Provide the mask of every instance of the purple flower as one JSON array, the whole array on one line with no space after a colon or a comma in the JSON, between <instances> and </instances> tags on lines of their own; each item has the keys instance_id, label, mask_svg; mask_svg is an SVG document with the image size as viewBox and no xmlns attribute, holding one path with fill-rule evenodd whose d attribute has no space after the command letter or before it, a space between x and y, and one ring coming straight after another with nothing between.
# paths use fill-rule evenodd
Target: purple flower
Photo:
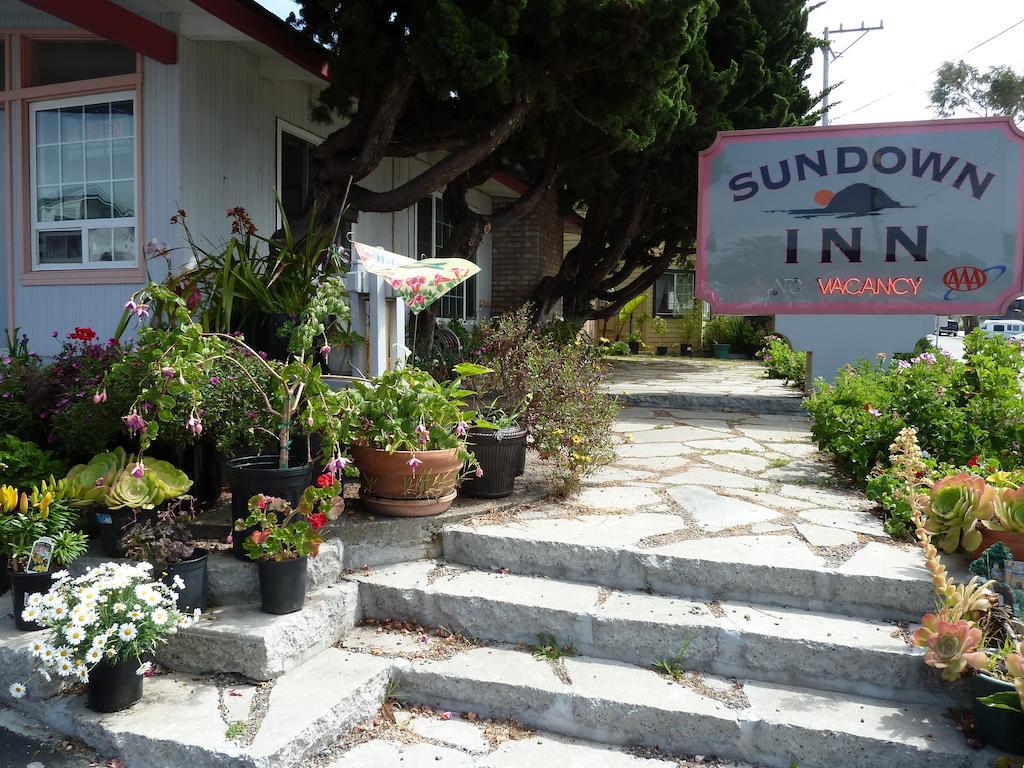
<instances>
[{"instance_id":1,"label":"purple flower","mask_svg":"<svg viewBox=\"0 0 1024 768\"><path fill-rule=\"evenodd\" d=\"M201 435L203 428L201 421L197 417L193 416L187 420L187 427L194 435Z\"/></svg>"},{"instance_id":2,"label":"purple flower","mask_svg":"<svg viewBox=\"0 0 1024 768\"><path fill-rule=\"evenodd\" d=\"M461 437L466 436L468 428L468 424L464 420L460 420L455 428L455 434Z\"/></svg>"},{"instance_id":3,"label":"purple flower","mask_svg":"<svg viewBox=\"0 0 1024 768\"><path fill-rule=\"evenodd\" d=\"M415 429L415 430L419 437L419 441L421 446L426 445L429 441L429 429L424 426L421 422Z\"/></svg>"},{"instance_id":4,"label":"purple flower","mask_svg":"<svg viewBox=\"0 0 1024 768\"><path fill-rule=\"evenodd\" d=\"M167 378L174 378L177 372L172 368L168 366L164 366L160 371L161 375Z\"/></svg>"},{"instance_id":5,"label":"purple flower","mask_svg":"<svg viewBox=\"0 0 1024 768\"><path fill-rule=\"evenodd\" d=\"M901 369L911 368L911 363L903 359L897 360L897 368Z\"/></svg>"},{"instance_id":6,"label":"purple flower","mask_svg":"<svg viewBox=\"0 0 1024 768\"><path fill-rule=\"evenodd\" d=\"M133 411L126 416L122 417L122 420L130 431L135 432L140 432L146 429L147 423L138 413Z\"/></svg>"},{"instance_id":7,"label":"purple flower","mask_svg":"<svg viewBox=\"0 0 1024 768\"><path fill-rule=\"evenodd\" d=\"M881 415L879 410L875 408L870 408L869 410L868 408L868 413L872 416L877 418Z\"/></svg>"},{"instance_id":8,"label":"purple flower","mask_svg":"<svg viewBox=\"0 0 1024 768\"><path fill-rule=\"evenodd\" d=\"M936 359L935 355L929 352L924 352L920 357L920 361L930 365L935 363Z\"/></svg>"},{"instance_id":9,"label":"purple flower","mask_svg":"<svg viewBox=\"0 0 1024 768\"><path fill-rule=\"evenodd\" d=\"M167 252L167 245L154 238L152 238L144 244L144 253L149 259Z\"/></svg>"},{"instance_id":10,"label":"purple flower","mask_svg":"<svg viewBox=\"0 0 1024 768\"><path fill-rule=\"evenodd\" d=\"M424 462L415 456L412 456L407 463L413 470L414 473L416 468Z\"/></svg>"},{"instance_id":11,"label":"purple flower","mask_svg":"<svg viewBox=\"0 0 1024 768\"><path fill-rule=\"evenodd\" d=\"M106 402L107 398L107 394L105 390L101 390L93 395L92 402L97 405Z\"/></svg>"},{"instance_id":12,"label":"purple flower","mask_svg":"<svg viewBox=\"0 0 1024 768\"><path fill-rule=\"evenodd\" d=\"M483 477L484 473L481 467L478 466L475 471L475 476L478 478Z\"/></svg>"},{"instance_id":13,"label":"purple flower","mask_svg":"<svg viewBox=\"0 0 1024 768\"><path fill-rule=\"evenodd\" d=\"M209 379L209 383L214 386L218 385L221 381L221 379L217 376L211 376Z\"/></svg>"},{"instance_id":14,"label":"purple flower","mask_svg":"<svg viewBox=\"0 0 1024 768\"><path fill-rule=\"evenodd\" d=\"M143 463L140 460L131 471L131 475L136 478L141 478L144 476L145 468Z\"/></svg>"},{"instance_id":15,"label":"purple flower","mask_svg":"<svg viewBox=\"0 0 1024 768\"><path fill-rule=\"evenodd\" d=\"M59 336L59 332L57 330L53 330L52 332L51 330L51 335L53 338L57 338Z\"/></svg>"},{"instance_id":16,"label":"purple flower","mask_svg":"<svg viewBox=\"0 0 1024 768\"><path fill-rule=\"evenodd\" d=\"M327 471L337 473L343 471L348 465L348 459L342 456L338 456L331 460L326 467Z\"/></svg>"},{"instance_id":17,"label":"purple flower","mask_svg":"<svg viewBox=\"0 0 1024 768\"><path fill-rule=\"evenodd\" d=\"M247 417L251 420L255 421L257 418L257 413L255 412L247 412Z\"/></svg>"},{"instance_id":18,"label":"purple flower","mask_svg":"<svg viewBox=\"0 0 1024 768\"><path fill-rule=\"evenodd\" d=\"M331 350L331 346L325 343L320 349L320 353L323 358L326 362L330 354Z\"/></svg>"}]
</instances>

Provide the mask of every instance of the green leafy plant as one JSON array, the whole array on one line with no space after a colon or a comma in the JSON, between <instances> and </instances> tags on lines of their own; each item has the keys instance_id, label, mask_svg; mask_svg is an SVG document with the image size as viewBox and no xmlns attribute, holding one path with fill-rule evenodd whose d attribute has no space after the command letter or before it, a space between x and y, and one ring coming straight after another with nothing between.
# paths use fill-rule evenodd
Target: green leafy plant
<instances>
[{"instance_id":1,"label":"green leafy plant","mask_svg":"<svg viewBox=\"0 0 1024 768\"><path fill-rule=\"evenodd\" d=\"M630 350L627 343L618 339L602 349L607 354L613 356L625 356L630 354Z\"/></svg>"},{"instance_id":2,"label":"green leafy plant","mask_svg":"<svg viewBox=\"0 0 1024 768\"><path fill-rule=\"evenodd\" d=\"M121 547L128 558L152 563L159 569L163 570L168 565L192 559L195 553L196 543L192 530L196 515L195 500L189 496L183 496L173 501L157 513L155 524L148 520L129 527L121 540Z\"/></svg>"},{"instance_id":3,"label":"green leafy plant","mask_svg":"<svg viewBox=\"0 0 1024 768\"><path fill-rule=\"evenodd\" d=\"M962 548L967 551L974 551L981 544L981 533L977 528L979 523L992 519L995 491L980 477L963 473L937 481L932 488L926 513L926 530L931 534L938 537L938 547L948 554Z\"/></svg>"},{"instance_id":4,"label":"green leafy plant","mask_svg":"<svg viewBox=\"0 0 1024 768\"><path fill-rule=\"evenodd\" d=\"M665 336L668 332L668 325L664 318L660 316L656 316L651 320L650 329L655 336L660 338Z\"/></svg>"},{"instance_id":5,"label":"green leafy plant","mask_svg":"<svg viewBox=\"0 0 1024 768\"><path fill-rule=\"evenodd\" d=\"M686 671L683 665L686 654L692 641L692 636L687 635L674 655L670 658L657 660L652 663L652 667L657 671L669 677L678 682L684 677Z\"/></svg>"},{"instance_id":6,"label":"green leafy plant","mask_svg":"<svg viewBox=\"0 0 1024 768\"><path fill-rule=\"evenodd\" d=\"M33 442L24 441L11 434L0 435L0 467L5 483L18 488L29 488L55 475L62 475L66 465L51 452L43 449Z\"/></svg>"},{"instance_id":7,"label":"green leafy plant","mask_svg":"<svg viewBox=\"0 0 1024 768\"><path fill-rule=\"evenodd\" d=\"M619 336L628 325L630 329L627 338L628 341L641 342L647 318L642 312L638 317L638 324L636 328L632 327L632 319L634 315L645 303L647 299L647 294L640 294L627 302L618 313L619 328L616 335Z\"/></svg>"},{"instance_id":8,"label":"green leafy plant","mask_svg":"<svg viewBox=\"0 0 1024 768\"><path fill-rule=\"evenodd\" d=\"M70 470L65 478L68 497L77 506L88 506L102 504L111 509L154 509L187 493L192 484L186 474L166 461L128 454L120 447L113 451L96 455L86 464L77 465Z\"/></svg>"},{"instance_id":9,"label":"green leafy plant","mask_svg":"<svg viewBox=\"0 0 1024 768\"><path fill-rule=\"evenodd\" d=\"M560 645L554 635L546 633L540 633L537 635L538 641L533 650L533 657L540 660L556 661L562 658L576 656L576 652L572 645Z\"/></svg>"},{"instance_id":10,"label":"green leafy plant","mask_svg":"<svg viewBox=\"0 0 1024 768\"><path fill-rule=\"evenodd\" d=\"M52 538L51 564L66 566L85 553L87 546L87 536L76 529L79 522L77 513L64 497L64 484L45 482L29 491L20 491L10 486L0 486L0 551L4 556L9 567L16 572L32 572L45 571L45 564L34 561L32 550L34 542L43 537Z\"/></svg>"},{"instance_id":11,"label":"green leafy plant","mask_svg":"<svg viewBox=\"0 0 1024 768\"><path fill-rule=\"evenodd\" d=\"M798 386L804 386L807 373L807 353L794 351L784 338L774 335L768 335L764 341L764 345L755 355L765 367L766 373L769 378L781 379Z\"/></svg>"},{"instance_id":12,"label":"green leafy plant","mask_svg":"<svg viewBox=\"0 0 1024 768\"><path fill-rule=\"evenodd\" d=\"M235 531L244 531L251 528L256 528L246 539L243 545L247 554L254 560L286 561L309 556L316 557L323 539L319 531L331 520L336 519L340 510L334 505L323 507L324 511L314 510L311 504L293 509L285 499L258 494L250 498L248 504L249 517L235 522ZM335 496L340 496L340 487L331 485ZM304 507L309 513L303 513ZM303 501L308 501L305 495Z\"/></svg>"}]
</instances>

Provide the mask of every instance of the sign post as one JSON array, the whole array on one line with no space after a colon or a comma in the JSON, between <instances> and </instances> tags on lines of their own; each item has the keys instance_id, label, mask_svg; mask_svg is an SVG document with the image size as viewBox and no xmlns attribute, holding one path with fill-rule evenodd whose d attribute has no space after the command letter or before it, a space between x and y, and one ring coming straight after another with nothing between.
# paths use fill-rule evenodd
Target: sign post
<instances>
[{"instance_id":1,"label":"sign post","mask_svg":"<svg viewBox=\"0 0 1024 768\"><path fill-rule=\"evenodd\" d=\"M998 314L1021 292L1024 279L1024 137L1007 117L858 126L807 127L722 133L700 157L697 257L697 293L721 313L777 316L776 328L798 348L812 351L813 375L831 378L842 364L881 352L907 351L932 328L934 315Z\"/></svg>"}]
</instances>

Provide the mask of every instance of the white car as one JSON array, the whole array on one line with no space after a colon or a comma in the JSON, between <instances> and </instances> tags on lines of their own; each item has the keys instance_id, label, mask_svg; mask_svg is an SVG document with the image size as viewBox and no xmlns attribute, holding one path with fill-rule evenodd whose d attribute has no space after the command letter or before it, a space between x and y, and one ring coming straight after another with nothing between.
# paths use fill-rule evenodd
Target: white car
<instances>
[{"instance_id":1,"label":"white car","mask_svg":"<svg viewBox=\"0 0 1024 768\"><path fill-rule=\"evenodd\" d=\"M1005 338L1016 338L1024 335L1024 322L1016 320L985 320L980 325L981 330L987 333L1003 336Z\"/></svg>"}]
</instances>

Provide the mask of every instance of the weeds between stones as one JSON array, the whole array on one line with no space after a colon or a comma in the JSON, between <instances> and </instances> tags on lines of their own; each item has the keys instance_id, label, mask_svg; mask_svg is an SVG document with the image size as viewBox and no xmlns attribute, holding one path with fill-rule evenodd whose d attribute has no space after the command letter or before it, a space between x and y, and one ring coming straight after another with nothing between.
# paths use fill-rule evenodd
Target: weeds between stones
<instances>
[{"instance_id":1,"label":"weeds between stones","mask_svg":"<svg viewBox=\"0 0 1024 768\"><path fill-rule=\"evenodd\" d=\"M534 646L532 650L533 655L537 660L557 661L565 657L573 657L577 655L575 650L572 645L561 646L553 635L545 633L538 633L538 645Z\"/></svg>"},{"instance_id":2,"label":"weeds between stones","mask_svg":"<svg viewBox=\"0 0 1024 768\"><path fill-rule=\"evenodd\" d=\"M671 678L677 682L681 681L685 674L685 670L682 665L686 654L693 639L692 634L688 634L684 637L683 642L677 651L671 658L658 660L652 662L652 667L657 671Z\"/></svg>"}]
</instances>

